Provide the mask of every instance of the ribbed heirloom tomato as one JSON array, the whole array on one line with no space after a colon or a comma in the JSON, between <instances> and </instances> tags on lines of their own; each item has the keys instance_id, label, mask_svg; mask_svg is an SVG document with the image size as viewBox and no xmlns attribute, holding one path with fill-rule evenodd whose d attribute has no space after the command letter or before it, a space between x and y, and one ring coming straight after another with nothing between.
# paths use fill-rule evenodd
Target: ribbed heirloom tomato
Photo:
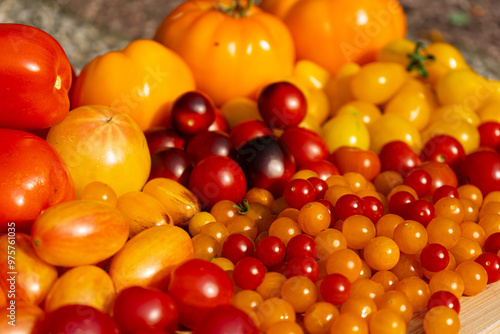
<instances>
[{"instance_id":1,"label":"ribbed heirloom tomato","mask_svg":"<svg viewBox=\"0 0 500 334\"><path fill-rule=\"evenodd\" d=\"M237 1L236 6L227 1L218 1L202 0L200 1L186 1L171 12L165 19L156 32L154 39L160 42L178 53L190 66L195 76L197 88L211 96L217 106L235 97L244 97L255 98L258 90L267 84L291 75L295 58L292 39L286 26L277 18L252 5L253 1Z\"/></svg>"}]
</instances>

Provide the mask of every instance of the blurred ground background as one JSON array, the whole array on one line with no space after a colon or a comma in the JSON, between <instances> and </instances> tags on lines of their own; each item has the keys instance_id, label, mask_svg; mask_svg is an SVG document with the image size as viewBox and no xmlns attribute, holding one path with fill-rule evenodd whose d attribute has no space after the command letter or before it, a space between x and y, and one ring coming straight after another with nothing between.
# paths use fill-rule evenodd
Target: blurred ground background
<instances>
[{"instance_id":1,"label":"blurred ground background","mask_svg":"<svg viewBox=\"0 0 500 334\"><path fill-rule=\"evenodd\" d=\"M133 39L142 38L152 38L156 29L166 15L183 0L0 0L0 22L14 22L32 24L52 34L64 47L70 60L77 70L94 57L110 50L120 49ZM463 51L469 64L479 72L489 77L500 78L500 68L497 61L500 57L500 0L399 0L405 9L407 15L409 35L412 39L427 41L434 40L443 40L454 44Z\"/></svg>"}]
</instances>

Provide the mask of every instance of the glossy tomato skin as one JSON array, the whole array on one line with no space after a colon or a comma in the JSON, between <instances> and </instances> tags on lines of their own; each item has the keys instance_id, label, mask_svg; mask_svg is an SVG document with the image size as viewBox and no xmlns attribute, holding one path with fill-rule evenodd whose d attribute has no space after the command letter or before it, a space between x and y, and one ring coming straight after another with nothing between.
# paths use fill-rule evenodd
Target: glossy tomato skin
<instances>
[{"instance_id":1,"label":"glossy tomato skin","mask_svg":"<svg viewBox=\"0 0 500 334\"><path fill-rule=\"evenodd\" d=\"M257 120L248 120L238 124L232 129L230 133L230 137L236 149L240 148L243 145L252 139L259 137L272 136L273 134L272 130L264 122Z\"/></svg>"},{"instance_id":2,"label":"glossy tomato skin","mask_svg":"<svg viewBox=\"0 0 500 334\"><path fill-rule=\"evenodd\" d=\"M434 161L442 163L448 163L456 171L459 165L464 159L466 155L464 149L462 145L458 140L453 137L446 135L436 135L427 141L424 145L420 153L420 157L422 161Z\"/></svg>"},{"instance_id":3,"label":"glossy tomato skin","mask_svg":"<svg viewBox=\"0 0 500 334\"><path fill-rule=\"evenodd\" d=\"M259 330L250 316L241 310L231 305L223 305L216 307L206 314L205 316L194 329L193 334L219 334L223 333L240 334L258 334Z\"/></svg>"},{"instance_id":4,"label":"glossy tomato skin","mask_svg":"<svg viewBox=\"0 0 500 334\"><path fill-rule=\"evenodd\" d=\"M168 293L177 303L179 310L179 320L181 324L189 328L194 328L207 313L215 307L221 305L231 305L233 297L233 284L226 272L216 265L207 261L199 259L193 259L185 262L175 269L172 275L168 289Z\"/></svg>"},{"instance_id":5,"label":"glossy tomato skin","mask_svg":"<svg viewBox=\"0 0 500 334\"><path fill-rule=\"evenodd\" d=\"M395 171L399 173L403 176L407 175L409 171L421 164L421 160L419 157L411 148L408 144L401 141L394 141L388 143L383 146L380 152L379 156L381 163L381 171Z\"/></svg>"},{"instance_id":6,"label":"glossy tomato skin","mask_svg":"<svg viewBox=\"0 0 500 334\"><path fill-rule=\"evenodd\" d=\"M191 136L208 129L215 120L215 107L209 97L202 93L197 91L191 91L183 94L174 101L171 112L171 123L174 129L185 136Z\"/></svg>"},{"instance_id":7,"label":"glossy tomato skin","mask_svg":"<svg viewBox=\"0 0 500 334\"><path fill-rule=\"evenodd\" d=\"M480 189L484 196L491 192L500 190L500 156L498 153L491 151L484 150L472 153L466 156L465 160L461 163L458 169L458 176L461 184L467 184L469 183L474 185Z\"/></svg>"},{"instance_id":8,"label":"glossy tomato skin","mask_svg":"<svg viewBox=\"0 0 500 334\"><path fill-rule=\"evenodd\" d=\"M292 127L286 129L280 137L279 142L283 143L294 157L298 168L310 162L317 160L324 160L328 158L329 154L328 146L327 145L321 136L310 130L297 127Z\"/></svg>"},{"instance_id":9,"label":"glossy tomato skin","mask_svg":"<svg viewBox=\"0 0 500 334\"><path fill-rule=\"evenodd\" d=\"M134 333L141 330L163 330L169 332L174 332L178 326L178 311L177 306L172 298L167 294L155 288L147 288L139 286L132 286L121 291L116 297L113 308L113 317L123 333Z\"/></svg>"},{"instance_id":10,"label":"glossy tomato skin","mask_svg":"<svg viewBox=\"0 0 500 334\"><path fill-rule=\"evenodd\" d=\"M478 129L480 136L480 147L489 147L499 151L500 147L500 123L491 121L487 122L481 124Z\"/></svg>"},{"instance_id":11,"label":"glossy tomato skin","mask_svg":"<svg viewBox=\"0 0 500 334\"><path fill-rule=\"evenodd\" d=\"M305 97L301 90L291 83L287 82L275 82L265 87L260 93L258 99L258 106L259 112L264 120L271 128L284 129L297 126L301 123L305 116L307 111L307 102Z\"/></svg>"},{"instance_id":12,"label":"glossy tomato skin","mask_svg":"<svg viewBox=\"0 0 500 334\"><path fill-rule=\"evenodd\" d=\"M359 148L343 146L334 151L328 158L339 170L342 175L348 172L355 172L361 174L368 180L372 180L381 172L381 164L380 159L375 152L368 150L363 150Z\"/></svg>"},{"instance_id":13,"label":"glossy tomato skin","mask_svg":"<svg viewBox=\"0 0 500 334\"><path fill-rule=\"evenodd\" d=\"M327 160L317 160L307 163L300 168L302 170L310 170L317 173L320 179L325 180L325 181L331 176L336 175L340 175L340 171L338 169L334 164Z\"/></svg>"},{"instance_id":14,"label":"glossy tomato skin","mask_svg":"<svg viewBox=\"0 0 500 334\"><path fill-rule=\"evenodd\" d=\"M174 130L163 127L157 127L147 130L144 132L150 153L150 154L154 154L157 149L174 147L179 149L183 149L185 147L186 141L183 137Z\"/></svg>"},{"instance_id":15,"label":"glossy tomato skin","mask_svg":"<svg viewBox=\"0 0 500 334\"><path fill-rule=\"evenodd\" d=\"M429 173L432 179L432 184L430 192L432 194L437 189L445 185L454 187L458 187L458 182L456 174L452 168L447 164L434 161L427 161L420 164L417 169L425 171Z\"/></svg>"},{"instance_id":16,"label":"glossy tomato skin","mask_svg":"<svg viewBox=\"0 0 500 334\"><path fill-rule=\"evenodd\" d=\"M15 223L16 232L24 232L29 233L32 224L41 211L57 204L75 199L75 190L73 182L65 163L55 149L44 140L34 135L20 130L0 129L0 158L2 162L0 166L0 177L2 181L0 185L0 232L7 232L9 222Z\"/></svg>"},{"instance_id":17,"label":"glossy tomato skin","mask_svg":"<svg viewBox=\"0 0 500 334\"><path fill-rule=\"evenodd\" d=\"M295 160L286 147L282 146L273 136L265 136L252 139L238 149L237 156L237 161L245 173L250 188L253 187L265 188L271 192L275 198L280 197L286 186L295 172L296 168Z\"/></svg>"},{"instance_id":18,"label":"glossy tomato skin","mask_svg":"<svg viewBox=\"0 0 500 334\"><path fill-rule=\"evenodd\" d=\"M68 94L72 81L72 70L68 59L63 49L53 37L41 30L32 26L20 24L0 24L0 48L2 52L0 59L0 101L2 101L2 108L0 112L0 128L10 128L24 130L44 129L62 121L70 109Z\"/></svg>"},{"instance_id":19,"label":"glossy tomato skin","mask_svg":"<svg viewBox=\"0 0 500 334\"><path fill-rule=\"evenodd\" d=\"M41 326L42 329L40 333L58 333L75 334L82 333L105 334L120 334L119 328L110 316L92 307L84 305L66 305L68 306L63 306L51 312L47 313L45 318Z\"/></svg>"},{"instance_id":20,"label":"glossy tomato skin","mask_svg":"<svg viewBox=\"0 0 500 334\"><path fill-rule=\"evenodd\" d=\"M191 172L195 165L193 159L191 159L185 151L174 147L172 148L161 148L151 155L151 171L149 176L149 180L160 177L168 178L176 181L180 183L184 186L188 186L189 177Z\"/></svg>"},{"instance_id":21,"label":"glossy tomato skin","mask_svg":"<svg viewBox=\"0 0 500 334\"><path fill-rule=\"evenodd\" d=\"M207 157L215 155L234 158L235 154L234 146L227 133L216 131L202 131L189 140L186 149L186 151L197 163Z\"/></svg>"},{"instance_id":22,"label":"glossy tomato skin","mask_svg":"<svg viewBox=\"0 0 500 334\"><path fill-rule=\"evenodd\" d=\"M242 169L235 161L230 158L222 156L210 156L197 163L191 173L189 180L189 188L200 200L203 208L210 208L216 203L221 200L230 200L237 203L242 202L247 190L247 181L244 173Z\"/></svg>"}]
</instances>

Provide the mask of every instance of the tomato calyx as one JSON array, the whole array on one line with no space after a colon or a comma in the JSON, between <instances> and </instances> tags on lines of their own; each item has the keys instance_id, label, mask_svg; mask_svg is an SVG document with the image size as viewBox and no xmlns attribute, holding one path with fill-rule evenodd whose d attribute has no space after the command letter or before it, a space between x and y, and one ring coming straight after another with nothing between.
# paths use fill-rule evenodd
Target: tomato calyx
<instances>
[{"instance_id":1,"label":"tomato calyx","mask_svg":"<svg viewBox=\"0 0 500 334\"><path fill-rule=\"evenodd\" d=\"M410 60L410 62L407 67L407 71L410 72L416 70L419 75L423 78L428 77L428 71L425 64L428 61L434 62L436 58L432 55L427 53L424 44L421 42L417 42L414 52L407 55Z\"/></svg>"},{"instance_id":2,"label":"tomato calyx","mask_svg":"<svg viewBox=\"0 0 500 334\"><path fill-rule=\"evenodd\" d=\"M218 10L224 13L233 17L246 17L249 10L254 4L254 0L232 0L230 4L221 3L217 3L216 8Z\"/></svg>"},{"instance_id":3,"label":"tomato calyx","mask_svg":"<svg viewBox=\"0 0 500 334\"><path fill-rule=\"evenodd\" d=\"M236 204L232 206L237 209L237 214L244 215L249 211L250 207L249 203L247 199L244 199L240 204Z\"/></svg>"}]
</instances>

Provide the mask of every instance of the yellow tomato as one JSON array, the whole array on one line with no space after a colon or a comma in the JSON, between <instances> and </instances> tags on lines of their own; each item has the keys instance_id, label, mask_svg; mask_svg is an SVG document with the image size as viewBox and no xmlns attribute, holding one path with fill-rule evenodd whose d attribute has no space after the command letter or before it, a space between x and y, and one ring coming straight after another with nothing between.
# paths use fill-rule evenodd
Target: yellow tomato
<instances>
[{"instance_id":1,"label":"yellow tomato","mask_svg":"<svg viewBox=\"0 0 500 334\"><path fill-rule=\"evenodd\" d=\"M500 122L500 99L498 100L490 100L478 111L478 115L482 123L483 122L493 121L496 122Z\"/></svg>"},{"instance_id":2,"label":"yellow tomato","mask_svg":"<svg viewBox=\"0 0 500 334\"><path fill-rule=\"evenodd\" d=\"M313 88L309 90L309 97L307 108L307 114L315 118L319 124L323 123L329 118L330 114L330 105L328 97L324 91Z\"/></svg>"},{"instance_id":3,"label":"yellow tomato","mask_svg":"<svg viewBox=\"0 0 500 334\"><path fill-rule=\"evenodd\" d=\"M479 126L481 122L479 115L473 110L469 109L462 105L446 105L435 110L432 114L431 123L439 121L448 122L454 122L464 120L474 126Z\"/></svg>"},{"instance_id":4,"label":"yellow tomato","mask_svg":"<svg viewBox=\"0 0 500 334\"><path fill-rule=\"evenodd\" d=\"M416 48L416 43L412 41L405 38L398 38L388 43L385 47L381 49L377 56L377 61L382 62L393 62L398 63L406 67L408 66L410 61L408 55L413 53Z\"/></svg>"},{"instance_id":5,"label":"yellow tomato","mask_svg":"<svg viewBox=\"0 0 500 334\"><path fill-rule=\"evenodd\" d=\"M420 152L422 142L420 134L416 127L408 121L397 115L391 114L383 115L369 127L371 144L370 149L378 154L384 145L393 141L402 141L406 143L416 152Z\"/></svg>"},{"instance_id":6,"label":"yellow tomato","mask_svg":"<svg viewBox=\"0 0 500 334\"><path fill-rule=\"evenodd\" d=\"M427 102L433 109L438 107L438 102L436 96L430 87L426 84L419 80L415 78L410 78L401 88L397 93L410 92L416 94L422 94L425 98Z\"/></svg>"},{"instance_id":7,"label":"yellow tomato","mask_svg":"<svg viewBox=\"0 0 500 334\"><path fill-rule=\"evenodd\" d=\"M330 152L335 151L338 147L345 146L357 147L363 150L367 150L370 146L370 136L367 128L361 120L351 115L344 115L335 117L327 121L322 128L322 136L329 148Z\"/></svg>"},{"instance_id":8,"label":"yellow tomato","mask_svg":"<svg viewBox=\"0 0 500 334\"><path fill-rule=\"evenodd\" d=\"M263 121L258 110L257 104L254 100L244 97L238 97L232 99L228 101L222 105L220 110L226 121L230 129L242 122L248 120L256 119Z\"/></svg>"},{"instance_id":9,"label":"yellow tomato","mask_svg":"<svg viewBox=\"0 0 500 334\"><path fill-rule=\"evenodd\" d=\"M349 63L341 67L336 77L332 78L327 84L324 89L330 101L330 105L331 115L335 115L336 111L343 105L348 102L354 100L354 98L350 87L350 83L354 75L355 75L361 70L361 66L355 63Z\"/></svg>"},{"instance_id":10,"label":"yellow tomato","mask_svg":"<svg viewBox=\"0 0 500 334\"><path fill-rule=\"evenodd\" d=\"M480 136L476 126L473 125L463 119L456 119L452 121L439 121L431 123L422 133L422 137L425 142L435 136L443 134L451 136L458 140L462 145L466 154L469 154L473 152L479 147L480 141Z\"/></svg>"},{"instance_id":11,"label":"yellow tomato","mask_svg":"<svg viewBox=\"0 0 500 334\"><path fill-rule=\"evenodd\" d=\"M436 91L439 102L443 105L456 104L460 104L468 108L476 111L482 107L482 106L491 95L488 85L488 81L484 78L467 67L466 69L450 71L439 80L436 85Z\"/></svg>"},{"instance_id":12,"label":"yellow tomato","mask_svg":"<svg viewBox=\"0 0 500 334\"><path fill-rule=\"evenodd\" d=\"M428 125L433 107L428 102L424 94L412 92L404 91L397 94L389 101L384 110L384 114L392 114L397 115L405 119L414 125L418 130L422 130Z\"/></svg>"},{"instance_id":13,"label":"yellow tomato","mask_svg":"<svg viewBox=\"0 0 500 334\"><path fill-rule=\"evenodd\" d=\"M342 106L337 112L337 116L347 115L351 115L360 119L365 125L369 127L373 122L381 116L381 111L377 106L372 103L363 101L356 100L347 103Z\"/></svg>"},{"instance_id":14,"label":"yellow tomato","mask_svg":"<svg viewBox=\"0 0 500 334\"><path fill-rule=\"evenodd\" d=\"M390 100L398 91L408 79L408 74L404 66L397 63L383 62L375 62L363 66L357 75L354 75L350 83L353 96L357 99L360 100L377 104L382 104Z\"/></svg>"},{"instance_id":15,"label":"yellow tomato","mask_svg":"<svg viewBox=\"0 0 500 334\"><path fill-rule=\"evenodd\" d=\"M307 129L312 131L318 134L321 134L321 125L319 121L311 114L306 114L305 118L303 120L298 126L298 127Z\"/></svg>"},{"instance_id":16,"label":"yellow tomato","mask_svg":"<svg viewBox=\"0 0 500 334\"><path fill-rule=\"evenodd\" d=\"M424 80L434 86L444 75L453 70L463 69L468 67L460 51L450 44L442 42L436 42L429 44L426 48L426 52L435 57L435 61L427 61L426 65L429 76Z\"/></svg>"},{"instance_id":17,"label":"yellow tomato","mask_svg":"<svg viewBox=\"0 0 500 334\"><path fill-rule=\"evenodd\" d=\"M298 78L308 83L311 88L323 89L331 78L330 73L326 69L319 65L311 61L307 60L299 60L295 65L294 69L293 76Z\"/></svg>"},{"instance_id":18,"label":"yellow tomato","mask_svg":"<svg viewBox=\"0 0 500 334\"><path fill-rule=\"evenodd\" d=\"M65 162L75 183L76 197L80 198L82 190L89 182L98 181L110 185L118 197L128 192L141 190L149 177L151 162L150 154L145 136L136 123L126 114L105 106L84 106L71 111L62 122L52 127L47 136L47 140L59 153Z\"/></svg>"}]
</instances>

